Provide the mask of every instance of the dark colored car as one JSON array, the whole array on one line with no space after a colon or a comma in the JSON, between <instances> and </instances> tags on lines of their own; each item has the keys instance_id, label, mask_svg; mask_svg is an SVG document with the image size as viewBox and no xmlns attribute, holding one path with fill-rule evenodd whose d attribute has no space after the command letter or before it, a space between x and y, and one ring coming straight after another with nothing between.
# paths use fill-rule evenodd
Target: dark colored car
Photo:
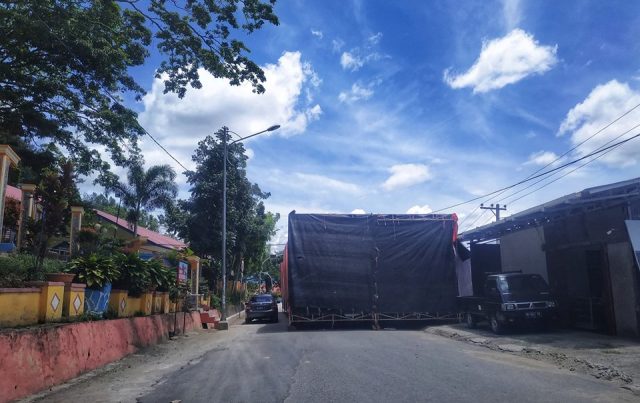
<instances>
[{"instance_id":1,"label":"dark colored car","mask_svg":"<svg viewBox=\"0 0 640 403\"><path fill-rule=\"evenodd\" d=\"M245 305L245 323L249 323L254 319L268 319L272 322L278 322L278 306L275 298L270 294L261 294L252 296L250 300Z\"/></svg>"},{"instance_id":2,"label":"dark colored car","mask_svg":"<svg viewBox=\"0 0 640 403\"><path fill-rule=\"evenodd\" d=\"M551 324L556 315L556 302L545 281L540 275L534 274L510 273L488 275L484 286L483 295L458 297L458 301L466 323L468 327L473 328L479 320L487 320L495 333L502 333L506 326L531 323L536 323L545 327Z\"/></svg>"}]
</instances>

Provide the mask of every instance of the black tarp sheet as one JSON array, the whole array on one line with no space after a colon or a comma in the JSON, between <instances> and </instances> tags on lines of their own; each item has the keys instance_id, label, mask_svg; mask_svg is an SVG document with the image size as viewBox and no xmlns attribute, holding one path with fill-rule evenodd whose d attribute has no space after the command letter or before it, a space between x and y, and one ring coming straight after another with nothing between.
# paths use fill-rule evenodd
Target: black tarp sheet
<instances>
[{"instance_id":1,"label":"black tarp sheet","mask_svg":"<svg viewBox=\"0 0 640 403\"><path fill-rule=\"evenodd\" d=\"M288 298L294 311L314 310L348 313L370 312L387 313L417 312L438 313L454 312L457 289L453 243L456 226L455 215L340 215L291 213L289 217L288 266Z\"/></svg>"}]
</instances>

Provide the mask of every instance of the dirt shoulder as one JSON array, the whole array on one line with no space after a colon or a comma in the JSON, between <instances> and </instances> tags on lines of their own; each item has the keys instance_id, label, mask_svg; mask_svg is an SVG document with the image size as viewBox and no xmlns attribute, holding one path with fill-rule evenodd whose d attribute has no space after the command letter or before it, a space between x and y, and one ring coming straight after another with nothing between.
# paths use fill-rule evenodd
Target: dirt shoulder
<instances>
[{"instance_id":1,"label":"dirt shoulder","mask_svg":"<svg viewBox=\"0 0 640 403\"><path fill-rule=\"evenodd\" d=\"M507 353L552 363L563 369L587 374L599 379L603 379L617 383L622 387L640 396L640 343L632 340L586 332L563 330L558 330L543 332L514 332L504 335L496 335L485 328L469 329L459 323L454 325L431 326L424 330L429 333Z\"/></svg>"},{"instance_id":2,"label":"dirt shoulder","mask_svg":"<svg viewBox=\"0 0 640 403\"><path fill-rule=\"evenodd\" d=\"M187 335L179 335L165 342L143 349L120 360L84 374L68 382L19 401L24 402L34 402L38 401L55 402L83 401L94 402L114 401L123 402L134 402L141 396L151 391L168 376L195 364L201 360L203 355L209 351L225 345L232 336L229 331L198 329L187 333ZM228 318L230 325L239 324L241 320L237 314Z\"/></svg>"}]
</instances>

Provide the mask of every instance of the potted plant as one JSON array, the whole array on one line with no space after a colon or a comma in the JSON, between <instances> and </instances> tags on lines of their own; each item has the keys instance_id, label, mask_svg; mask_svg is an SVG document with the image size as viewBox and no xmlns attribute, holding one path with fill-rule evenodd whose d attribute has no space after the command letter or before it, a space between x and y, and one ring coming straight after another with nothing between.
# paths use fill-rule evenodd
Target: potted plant
<instances>
[{"instance_id":1,"label":"potted plant","mask_svg":"<svg viewBox=\"0 0 640 403\"><path fill-rule=\"evenodd\" d=\"M150 289L161 292L168 292L171 285L175 280L175 271L170 268L166 266L160 261L156 259L151 260L146 262L149 274L150 280Z\"/></svg>"},{"instance_id":2,"label":"potted plant","mask_svg":"<svg viewBox=\"0 0 640 403\"><path fill-rule=\"evenodd\" d=\"M149 266L147 262L139 257L137 254L132 253L130 254L120 254L116 255L115 260L116 266L121 270L121 275L115 285L116 287L129 290L129 296L138 297L143 293L149 291L151 287L151 276L149 272Z\"/></svg>"},{"instance_id":3,"label":"potted plant","mask_svg":"<svg viewBox=\"0 0 640 403\"><path fill-rule=\"evenodd\" d=\"M69 272L75 274L80 282L87 284L87 288L85 292L85 312L99 314L103 314L107 309L109 298L111 292L112 282L120 277L120 271L111 258L94 254L85 257L81 257L73 260L69 266Z\"/></svg>"}]
</instances>

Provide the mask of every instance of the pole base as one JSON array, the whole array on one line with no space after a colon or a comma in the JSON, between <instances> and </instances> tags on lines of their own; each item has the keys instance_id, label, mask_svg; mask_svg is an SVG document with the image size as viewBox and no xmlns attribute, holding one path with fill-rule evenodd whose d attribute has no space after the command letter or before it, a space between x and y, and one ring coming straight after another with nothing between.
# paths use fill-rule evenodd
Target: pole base
<instances>
[{"instance_id":1,"label":"pole base","mask_svg":"<svg viewBox=\"0 0 640 403\"><path fill-rule=\"evenodd\" d=\"M228 322L225 320L226 321L221 321L216 324L215 327L216 330L228 330L229 328Z\"/></svg>"}]
</instances>

